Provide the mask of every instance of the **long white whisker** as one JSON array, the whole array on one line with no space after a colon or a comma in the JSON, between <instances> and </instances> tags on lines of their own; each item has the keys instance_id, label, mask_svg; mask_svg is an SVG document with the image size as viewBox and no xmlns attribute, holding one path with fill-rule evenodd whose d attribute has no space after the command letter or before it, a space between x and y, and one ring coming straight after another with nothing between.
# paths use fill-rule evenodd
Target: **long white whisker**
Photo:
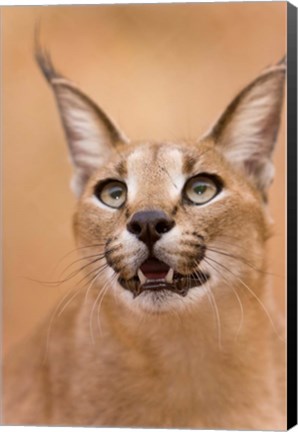
<instances>
[{"instance_id":1,"label":"long white whisker","mask_svg":"<svg viewBox=\"0 0 298 432\"><path fill-rule=\"evenodd\" d=\"M215 298L209 285L207 280L207 285L206 287L210 295L210 297L211 301L214 306L214 309L216 318L218 334L218 345L220 350L222 350L222 342L221 327L221 323L220 316L217 304Z\"/></svg>"},{"instance_id":2,"label":"long white whisker","mask_svg":"<svg viewBox=\"0 0 298 432\"><path fill-rule=\"evenodd\" d=\"M74 299L79 293L81 289L81 287L78 287L75 291L75 292L68 300L63 306L59 312L57 316L59 318L67 307Z\"/></svg>"},{"instance_id":3,"label":"long white whisker","mask_svg":"<svg viewBox=\"0 0 298 432\"><path fill-rule=\"evenodd\" d=\"M217 330L218 336L218 344L219 350L222 350L222 344L221 327L221 323L220 316L217 304L215 298L213 294L210 286L207 281L205 282L206 286L203 285L203 287L206 291L209 300L211 305L212 305L214 313L215 313ZM196 274L199 279L200 279L200 275L197 271L193 272ZM196 264L198 265L199 264L196 260Z\"/></svg>"},{"instance_id":4,"label":"long white whisker","mask_svg":"<svg viewBox=\"0 0 298 432\"><path fill-rule=\"evenodd\" d=\"M219 270L214 267L211 263L206 261L207 264L217 272L220 276L222 278L226 281L226 285L230 288L231 288L238 302L240 309L241 313L239 325L236 334L235 339L237 339L239 335L243 325L244 319L244 311L242 302L237 292L233 286L228 279L227 280L223 274L219 272Z\"/></svg>"},{"instance_id":5,"label":"long white whisker","mask_svg":"<svg viewBox=\"0 0 298 432\"><path fill-rule=\"evenodd\" d=\"M99 269L95 269L97 270L96 274L91 281L86 291L85 297L84 300L84 304L85 302L86 304L89 293L97 279L100 275L108 266L105 262Z\"/></svg>"},{"instance_id":6,"label":"long white whisker","mask_svg":"<svg viewBox=\"0 0 298 432\"><path fill-rule=\"evenodd\" d=\"M111 280L107 281L103 289L103 292L102 297L100 297L97 308L97 326L100 333L102 333L102 330L100 320L100 311L105 295L117 276L116 272L112 277Z\"/></svg>"},{"instance_id":7,"label":"long white whisker","mask_svg":"<svg viewBox=\"0 0 298 432\"><path fill-rule=\"evenodd\" d=\"M50 336L52 328L53 323L56 317L56 316L59 312L60 307L62 306L64 302L71 293L72 295L73 289L74 291L73 287L70 288L64 296L60 299L55 308L51 316L49 324L47 329L46 342L45 352L43 361L44 363L46 362L48 353L50 340Z\"/></svg>"},{"instance_id":8,"label":"long white whisker","mask_svg":"<svg viewBox=\"0 0 298 432\"><path fill-rule=\"evenodd\" d=\"M231 273L235 279L237 279L249 292L257 301L265 313L271 325L273 330L276 335L281 341L285 342L284 338L282 338L279 334L271 317L267 309L263 303L259 298L248 285L237 276L229 269L223 265L224 264L219 263L211 258L205 256L205 259L210 260L214 262L222 267L227 271Z\"/></svg>"},{"instance_id":9,"label":"long white whisker","mask_svg":"<svg viewBox=\"0 0 298 432\"><path fill-rule=\"evenodd\" d=\"M104 259L105 255L102 253L99 253L91 255L82 257L81 257L77 259L72 262L60 272L59 276L58 276L59 278L63 276L67 270L73 266L78 263L84 262L85 261L94 258L95 260L89 263L91 264L93 262L99 261L103 259ZM73 270L74 272L77 270Z\"/></svg>"},{"instance_id":10,"label":"long white whisker","mask_svg":"<svg viewBox=\"0 0 298 432\"><path fill-rule=\"evenodd\" d=\"M74 287L71 287L67 292L60 300L56 306L51 316L47 331L46 339L46 343L44 359L43 361L46 362L46 361L48 354L49 349L50 337L52 329L53 324L56 317L60 317L66 308L74 299L79 293L85 285L81 286L80 286L74 290ZM99 275L101 272L102 268L100 268ZM79 284L84 278L78 282ZM72 297L68 298L70 294L71 296ZM98 268L97 271L98 273Z\"/></svg>"},{"instance_id":11,"label":"long white whisker","mask_svg":"<svg viewBox=\"0 0 298 432\"><path fill-rule=\"evenodd\" d=\"M108 287L108 282L106 282L106 283L102 289L99 292L95 300L91 310L89 321L89 329L90 333L91 341L93 345L95 344L95 340L93 330L93 317L94 311L98 302L105 292L105 288Z\"/></svg>"},{"instance_id":12,"label":"long white whisker","mask_svg":"<svg viewBox=\"0 0 298 432\"><path fill-rule=\"evenodd\" d=\"M101 289L98 294L94 302L91 312L89 320L89 326L91 341L93 345L95 344L95 340L93 332L92 320L95 307L98 300L103 291L103 289ZM100 271L94 278L92 281L91 286L93 286L97 279L100 275ZM89 290L90 286L89 286L87 291ZM85 297L85 302L86 300L86 295Z\"/></svg>"},{"instance_id":13,"label":"long white whisker","mask_svg":"<svg viewBox=\"0 0 298 432\"><path fill-rule=\"evenodd\" d=\"M227 252L217 248L215 244L215 248L207 246L207 250L208 250L215 253L216 254L226 256L230 258L240 262L246 265L252 269L253 270L259 273L272 276L279 278L284 279L284 277L280 275L273 273L257 268L250 262L246 259L242 257L239 257Z\"/></svg>"},{"instance_id":14,"label":"long white whisker","mask_svg":"<svg viewBox=\"0 0 298 432\"><path fill-rule=\"evenodd\" d=\"M67 257L74 253L76 253L81 250L84 249L93 248L91 247L96 247L100 248L100 247L104 246L104 243L97 243L99 244L95 244L81 247L77 247L71 250L65 254L60 258L58 262L54 267L52 271L52 275L53 274L58 270L58 268Z\"/></svg>"}]
</instances>

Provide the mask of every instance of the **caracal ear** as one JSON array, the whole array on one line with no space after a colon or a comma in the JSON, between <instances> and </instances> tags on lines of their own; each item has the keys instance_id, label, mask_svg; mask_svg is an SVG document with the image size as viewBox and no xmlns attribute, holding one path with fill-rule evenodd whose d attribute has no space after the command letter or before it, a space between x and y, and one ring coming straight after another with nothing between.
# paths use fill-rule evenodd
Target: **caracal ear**
<instances>
[{"instance_id":1,"label":"caracal ear","mask_svg":"<svg viewBox=\"0 0 298 432\"><path fill-rule=\"evenodd\" d=\"M72 182L72 189L78 197L82 194L86 183L94 171L105 163L118 144L128 142L122 133L120 133L114 124L100 108L87 96L70 81L57 73L48 54L37 48L36 53L36 59L44 75L51 86L55 95L65 133L67 138L70 156L74 167L74 176Z\"/></svg>"},{"instance_id":2,"label":"caracal ear","mask_svg":"<svg viewBox=\"0 0 298 432\"><path fill-rule=\"evenodd\" d=\"M279 127L283 100L286 64L284 59L276 65L267 69L251 83L240 92L228 106L208 135L232 165L243 172L248 176L266 198L266 192L274 177L274 167L271 159L275 144Z\"/></svg>"}]
</instances>

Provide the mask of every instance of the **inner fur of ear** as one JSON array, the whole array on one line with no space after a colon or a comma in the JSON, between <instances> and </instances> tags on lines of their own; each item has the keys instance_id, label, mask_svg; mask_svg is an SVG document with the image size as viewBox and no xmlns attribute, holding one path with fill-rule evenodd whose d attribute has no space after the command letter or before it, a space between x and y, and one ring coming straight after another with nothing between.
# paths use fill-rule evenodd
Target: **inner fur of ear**
<instances>
[{"instance_id":1,"label":"inner fur of ear","mask_svg":"<svg viewBox=\"0 0 298 432\"><path fill-rule=\"evenodd\" d=\"M124 134L117 128L115 124L96 103L73 83L69 80L57 72L48 54L46 53L37 45L36 50L36 58L41 69L48 82L49 82L54 93L59 110L60 116L66 135L70 155L74 168L74 177L72 183L72 188L77 196L81 195L85 187L86 183L94 171L102 166L107 160L119 143L124 143L128 141Z\"/></svg>"},{"instance_id":2,"label":"inner fur of ear","mask_svg":"<svg viewBox=\"0 0 298 432\"><path fill-rule=\"evenodd\" d=\"M286 69L284 65L278 65L264 73L242 90L230 104L221 116L211 132L212 137L218 147L233 166L242 170L255 184L264 193L272 181L274 172L271 159L276 140L280 122L282 103L283 99L285 75Z\"/></svg>"}]
</instances>

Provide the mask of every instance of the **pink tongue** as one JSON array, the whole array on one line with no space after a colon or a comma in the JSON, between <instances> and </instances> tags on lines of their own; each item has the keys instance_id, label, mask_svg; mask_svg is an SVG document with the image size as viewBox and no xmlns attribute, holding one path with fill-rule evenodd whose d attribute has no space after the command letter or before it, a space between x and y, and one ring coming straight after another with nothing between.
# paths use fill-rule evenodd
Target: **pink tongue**
<instances>
[{"instance_id":1,"label":"pink tongue","mask_svg":"<svg viewBox=\"0 0 298 432\"><path fill-rule=\"evenodd\" d=\"M147 273L143 272L147 279L164 279L167 274L167 272L159 273Z\"/></svg>"},{"instance_id":2,"label":"pink tongue","mask_svg":"<svg viewBox=\"0 0 298 432\"><path fill-rule=\"evenodd\" d=\"M159 261L155 259L149 259L144 262L140 268L145 276L149 279L164 279L167 274L170 267L164 263Z\"/></svg>"}]
</instances>

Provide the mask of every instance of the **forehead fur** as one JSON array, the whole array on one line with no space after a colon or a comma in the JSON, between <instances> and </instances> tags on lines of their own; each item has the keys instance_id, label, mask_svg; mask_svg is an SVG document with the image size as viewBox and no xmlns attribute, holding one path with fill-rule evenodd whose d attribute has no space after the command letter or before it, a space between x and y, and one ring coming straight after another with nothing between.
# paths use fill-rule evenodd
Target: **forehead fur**
<instances>
[{"instance_id":1,"label":"forehead fur","mask_svg":"<svg viewBox=\"0 0 298 432\"><path fill-rule=\"evenodd\" d=\"M147 144L136 148L127 158L127 162L129 201L136 200L144 200L144 196L150 199L150 204L153 205L157 198L166 194L170 197L174 198L177 193L182 189L184 181L183 174L183 152L178 146L170 145Z\"/></svg>"},{"instance_id":2,"label":"forehead fur","mask_svg":"<svg viewBox=\"0 0 298 432\"><path fill-rule=\"evenodd\" d=\"M198 143L183 142L179 143L163 143L149 142L124 145L116 152L112 156L108 164L95 173L89 185L93 186L98 181L107 178L115 178L126 182L129 190L129 201L135 200L142 201L147 197L151 204L153 207L158 197L170 199L176 197L181 191L187 179L195 175L206 173L222 176L226 184L232 187L236 185L251 193L255 197L259 197L259 193L247 179L247 178L233 168L217 149L212 140L205 139ZM90 194L90 188L87 188L87 193Z\"/></svg>"}]
</instances>

